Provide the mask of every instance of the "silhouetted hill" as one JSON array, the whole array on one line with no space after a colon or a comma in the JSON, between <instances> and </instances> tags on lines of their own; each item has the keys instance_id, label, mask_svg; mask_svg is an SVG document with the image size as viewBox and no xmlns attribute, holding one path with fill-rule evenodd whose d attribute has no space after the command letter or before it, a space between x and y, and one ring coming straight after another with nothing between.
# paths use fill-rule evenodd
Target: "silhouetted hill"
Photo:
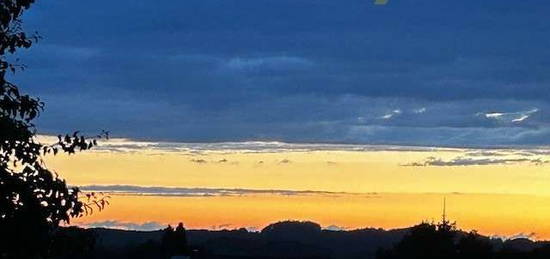
<instances>
[{"instance_id":1,"label":"silhouetted hill","mask_svg":"<svg viewBox=\"0 0 550 259\"><path fill-rule=\"evenodd\" d=\"M377 250L381 248L390 248L401 240L411 229L382 230L370 228L366 229L346 231L337 231L323 230L317 223L289 221L275 223L266 227L260 232L249 232L245 229L212 231L206 230L186 230L189 245L195 252L194 258L310 258L351 258L375 258ZM129 231L97 228L89 230L94 232L97 238L95 256L90 258L129 258L128 254L133 254L133 258L149 258L144 251L158 249L163 231ZM492 246L496 249L510 252L509 254L542 249L548 242L536 242L526 239L518 239L505 241L484 237L491 242Z\"/></svg>"},{"instance_id":2,"label":"silhouetted hill","mask_svg":"<svg viewBox=\"0 0 550 259\"><path fill-rule=\"evenodd\" d=\"M503 250L507 250L525 252L533 250L538 247L540 247L541 244L537 242L534 242L526 238L519 238L512 240L508 240L504 242L503 241L502 248Z\"/></svg>"},{"instance_id":3,"label":"silhouetted hill","mask_svg":"<svg viewBox=\"0 0 550 259\"><path fill-rule=\"evenodd\" d=\"M318 224L309 222L286 221L288 222L279 222L268 226L260 232L249 232L245 229L212 231L206 230L188 230L187 233L189 245L202 251L206 258L373 258L378 247L388 247L400 240L407 229L386 231L381 229L367 229L348 231L338 231L322 230ZM92 230L98 235L97 248L101 250L119 250L137 246L150 240L155 242L159 241L162 235L162 231L128 231L98 228Z\"/></svg>"}]
</instances>

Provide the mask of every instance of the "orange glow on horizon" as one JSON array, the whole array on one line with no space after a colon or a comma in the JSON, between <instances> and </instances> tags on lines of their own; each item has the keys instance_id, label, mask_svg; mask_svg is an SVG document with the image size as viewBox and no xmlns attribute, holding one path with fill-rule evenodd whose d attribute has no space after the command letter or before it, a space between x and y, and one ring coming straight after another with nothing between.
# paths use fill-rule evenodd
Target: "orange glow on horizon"
<instances>
[{"instance_id":1,"label":"orange glow on horizon","mask_svg":"<svg viewBox=\"0 0 550 259\"><path fill-rule=\"evenodd\" d=\"M458 149L443 149L355 150L210 150L171 149L167 150L152 149L141 143L131 143L134 147L128 150L83 152L71 157L64 155L46 158L48 165L57 171L72 185L123 185L168 187L270 190L345 192L337 195L313 194L304 195L248 194L239 196L189 197L143 196L112 196L112 205L103 212L74 221L80 225L109 220L131 223L157 222L163 224L184 221L189 228L202 228L230 224L230 228L253 227L260 229L267 224L286 219L312 220L324 226L335 225L350 229L368 227L397 228L407 227L425 220L439 220L441 212L442 193L455 193L448 196L449 214L464 230L476 229L485 234L506 236L535 232L537 238L550 239L550 171L548 163L500 163L464 166L403 166L434 157L443 161L466 157L476 150ZM505 158L511 161L523 161L519 150L490 151L502 153L482 161ZM538 155L534 152L528 157L537 161L549 161L549 155ZM484 152L479 152L470 159L483 158Z\"/></svg>"},{"instance_id":2,"label":"orange glow on horizon","mask_svg":"<svg viewBox=\"0 0 550 259\"><path fill-rule=\"evenodd\" d=\"M110 220L129 223L155 222L166 225L184 222L189 229L214 229L221 225L229 229L245 227L260 230L268 224L283 220L308 220L316 222L325 227L333 225L348 229L371 227L391 229L408 227L423 221L437 221L441 218L443 197L447 197L447 212L450 219L456 222L462 230L478 230L481 234L507 236L534 232L537 239L550 239L550 223L547 219L550 214L550 197L527 195L452 194L374 194L372 195L322 195L318 196L304 195L287 196L269 195L222 196L210 197L170 197L148 196L112 196L111 201L112 205L100 212L78 219L73 223L81 225Z\"/></svg>"}]
</instances>

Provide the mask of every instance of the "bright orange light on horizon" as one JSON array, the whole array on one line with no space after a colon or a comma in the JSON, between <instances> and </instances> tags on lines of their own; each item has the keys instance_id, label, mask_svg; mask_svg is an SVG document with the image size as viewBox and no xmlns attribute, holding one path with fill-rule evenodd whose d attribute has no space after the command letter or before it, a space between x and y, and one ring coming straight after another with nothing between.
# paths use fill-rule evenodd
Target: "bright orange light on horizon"
<instances>
[{"instance_id":1,"label":"bright orange light on horizon","mask_svg":"<svg viewBox=\"0 0 550 259\"><path fill-rule=\"evenodd\" d=\"M153 222L163 225L184 222L189 229L216 229L219 225L229 229L244 228L260 230L268 224L283 220L308 220L316 222L325 227L333 225L346 229L354 229L370 227L389 229L408 227L423 221L438 221L441 217L443 196L447 197L447 215L463 230L478 230L481 234L507 236L534 233L534 238L550 239L550 223L547 219L550 214L550 197L527 195L453 194L375 194L371 195L323 195L319 196L301 195L291 196L257 195L208 197L170 197L148 196L113 196L111 200L112 204L104 211L76 220L76 224L84 225L105 221L142 224L148 222Z\"/></svg>"},{"instance_id":2,"label":"bright orange light on horizon","mask_svg":"<svg viewBox=\"0 0 550 259\"><path fill-rule=\"evenodd\" d=\"M424 220L439 220L443 193L459 193L449 196L449 214L464 230L476 229L485 234L511 235L535 232L539 238L550 238L550 224L546 223L550 215L550 167L545 163L510 163L506 161L547 161L547 155L530 155L529 160L523 159L519 150L503 150L495 157L485 158L480 155L488 152L463 149L391 148L356 150L219 150L213 149L196 151L174 147L170 150L154 149L143 143L131 143L123 150L87 152L69 158L65 156L49 157L47 162L73 185L117 185L227 189L280 190L298 191L302 190L345 192L338 195L313 194L288 196L261 194L256 195L200 197L114 196L108 210L75 221L80 225L109 220L134 223L155 222L165 224L183 221L191 228L202 228L228 224L232 227L261 227L273 222L287 219L312 220L325 226L336 225L348 228L378 227L387 228L406 227ZM404 166L431 159L436 162L455 161L462 163L475 161L479 156L484 164L490 161L504 162L465 166ZM352 195L343 193L379 193L376 195ZM134 149L124 150L131 145Z\"/></svg>"}]
</instances>

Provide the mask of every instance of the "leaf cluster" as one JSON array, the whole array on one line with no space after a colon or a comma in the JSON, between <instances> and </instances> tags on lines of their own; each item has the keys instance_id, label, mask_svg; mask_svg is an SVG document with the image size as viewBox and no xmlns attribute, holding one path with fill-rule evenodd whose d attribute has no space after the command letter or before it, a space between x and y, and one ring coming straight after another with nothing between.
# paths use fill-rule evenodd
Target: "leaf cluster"
<instances>
[{"instance_id":1,"label":"leaf cluster","mask_svg":"<svg viewBox=\"0 0 550 259\"><path fill-rule=\"evenodd\" d=\"M56 155L60 152L70 154L89 149L97 145L97 139L108 138L108 132L104 131L90 138L77 131L71 134L59 135L56 144L44 144L38 141L35 120L44 109L44 104L40 99L21 92L19 87L7 79L8 73L15 73L24 69L22 65L11 63L6 56L13 54L20 48L29 48L40 38L36 33L30 36L22 30L21 15L33 4L35 0L0 0L0 238L0 259L6 254L16 258L30 257L30 253L40 251L39 246L47 241L48 235L62 222L69 223L71 218L81 216L92 212L94 208L103 209L108 202L100 193L83 194L78 187L69 187L64 179L60 178L58 174L46 167L43 157L48 154ZM27 246L19 245L26 240Z\"/></svg>"}]
</instances>

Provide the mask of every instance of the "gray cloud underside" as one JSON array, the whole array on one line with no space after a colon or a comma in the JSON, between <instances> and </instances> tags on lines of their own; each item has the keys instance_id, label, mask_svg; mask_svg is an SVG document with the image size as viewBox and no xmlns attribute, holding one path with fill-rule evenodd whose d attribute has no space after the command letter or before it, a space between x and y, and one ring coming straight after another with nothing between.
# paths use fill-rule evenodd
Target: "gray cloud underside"
<instances>
[{"instance_id":1,"label":"gray cloud underside","mask_svg":"<svg viewBox=\"0 0 550 259\"><path fill-rule=\"evenodd\" d=\"M425 160L420 162L415 162L408 164L403 165L406 166L468 166L472 166L495 165L524 164L541 165L549 163L550 161L539 158L532 158L534 159L526 158L478 158L460 157L454 158L450 160L445 160L438 158L430 157Z\"/></svg>"},{"instance_id":2,"label":"gray cloud underside","mask_svg":"<svg viewBox=\"0 0 550 259\"><path fill-rule=\"evenodd\" d=\"M302 195L351 195L356 193L335 192L315 191L276 190L239 189L217 188L193 188L171 187L150 187L126 185L90 185L78 187L85 192L100 192L118 195L134 195L157 196L199 197L220 196L238 196L260 194L281 195L285 196ZM364 193L363 195L370 195L375 196L377 193Z\"/></svg>"},{"instance_id":3,"label":"gray cloud underside","mask_svg":"<svg viewBox=\"0 0 550 259\"><path fill-rule=\"evenodd\" d=\"M451 166L494 165L521 164L544 165L550 162L550 148L546 146L504 146L485 148L470 147L456 148L412 146L384 145L333 144L311 144L276 142L263 142L259 141L249 142L194 143L162 142L146 142L123 139L114 139L102 142L92 152L136 153L146 151L145 154L161 156L167 154L175 154L186 156L190 162L198 164L215 164L238 165L240 162L221 158L212 159L207 156L214 153L219 155L241 153L253 153L326 152L340 151L347 152L406 152L425 153L431 156L421 161L405 164L401 166ZM444 152L455 156L450 159L434 158L433 153ZM275 162L281 166L298 162L285 158L281 158ZM48 136L41 136L45 143L55 142L56 137ZM326 163L329 167L339 164L327 159ZM259 166L266 161L256 161Z\"/></svg>"},{"instance_id":4,"label":"gray cloud underside","mask_svg":"<svg viewBox=\"0 0 550 259\"><path fill-rule=\"evenodd\" d=\"M452 159L445 159L431 156L421 161L404 164L401 166L473 166L496 165L501 165L522 164L540 166L550 163L548 156L550 155L550 150L547 148L519 148L484 149L464 149Z\"/></svg>"},{"instance_id":5,"label":"gray cloud underside","mask_svg":"<svg viewBox=\"0 0 550 259\"><path fill-rule=\"evenodd\" d=\"M43 133L55 133L77 130L92 132L107 129L117 135L131 138L196 142L260 140L274 140L290 142L313 142L456 146L550 145L550 89L549 58L550 32L546 17L550 10L550 2L533 0L441 1L393 1L387 6L374 6L371 1L356 0L341 2L328 0L226 1L202 0L174 1L164 4L128 0L87 2L62 0L38 3L24 18L28 29L40 31L44 38L40 43L20 56L29 69L13 77L24 89L41 96L48 105L38 124Z\"/></svg>"},{"instance_id":6,"label":"gray cloud underside","mask_svg":"<svg viewBox=\"0 0 550 259\"><path fill-rule=\"evenodd\" d=\"M474 160L479 159L490 159L494 161L498 161L498 159L508 160L512 157L519 157L533 160L535 162L545 156L550 155L550 149L546 146L519 146L515 145L484 148L471 147L455 148L420 146L378 145L340 144L314 144L275 142L263 142L259 141L249 142L192 143L166 142L146 142L127 140L114 140L112 141L102 141L99 146L94 149L94 152L128 152L132 153L146 150L158 155L169 153L183 154L193 156L197 155L199 156L206 155L211 152L224 154L241 153L272 153L334 151L360 152L438 152L457 153L457 156L467 157ZM238 161L230 161L224 158L217 160L210 160L203 157L201 158L193 158L189 161L200 164L217 163L235 164ZM287 159L283 159L279 161L282 164L294 162ZM328 164L336 164L333 162L327 161Z\"/></svg>"},{"instance_id":7,"label":"gray cloud underside","mask_svg":"<svg viewBox=\"0 0 550 259\"><path fill-rule=\"evenodd\" d=\"M146 150L156 152L157 154L170 153L181 153L193 155L198 155L205 154L209 152L232 153L273 153L296 152L335 151L366 152L382 152L386 151L405 152L431 152L435 151L460 152L465 149L435 147L413 146L381 145L338 144L319 144L275 142L250 141L246 142L232 142L198 143L168 142L148 142L128 140L109 140L100 142L99 146L95 147L93 151L100 152L119 152L126 153L137 152ZM201 159L191 159L192 162L199 163L206 163L210 162L223 163L228 163L235 162L224 159L211 161L200 158ZM280 161L284 163L292 161Z\"/></svg>"},{"instance_id":8,"label":"gray cloud underside","mask_svg":"<svg viewBox=\"0 0 550 259\"><path fill-rule=\"evenodd\" d=\"M121 229L126 230L147 231L153 231L163 229L167 227L167 225L156 222L135 223L131 222L125 222L114 220L108 220L104 221L99 221L85 224L80 226L88 228L100 228Z\"/></svg>"}]
</instances>

